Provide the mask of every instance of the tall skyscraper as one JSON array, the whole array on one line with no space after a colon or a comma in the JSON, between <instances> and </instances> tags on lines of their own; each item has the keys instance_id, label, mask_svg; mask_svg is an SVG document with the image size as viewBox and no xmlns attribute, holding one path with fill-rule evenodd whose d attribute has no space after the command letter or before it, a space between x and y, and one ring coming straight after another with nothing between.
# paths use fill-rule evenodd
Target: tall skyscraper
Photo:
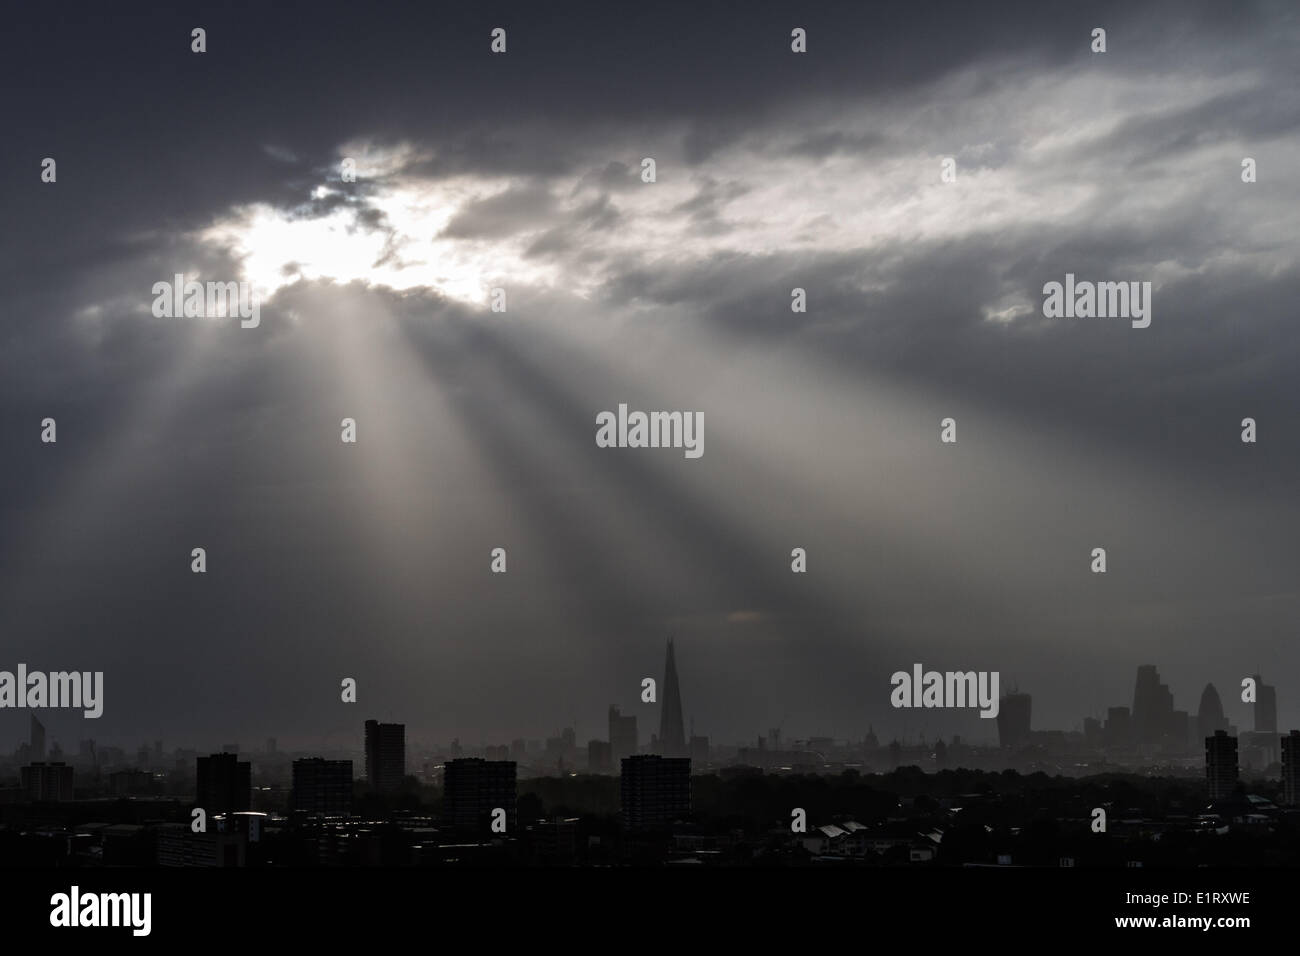
<instances>
[{"instance_id":1,"label":"tall skyscraper","mask_svg":"<svg viewBox=\"0 0 1300 956\"><path fill-rule=\"evenodd\" d=\"M609 738L613 768L617 767L624 757L636 755L639 747L637 727L637 719L635 715L622 716L617 707L611 705L608 712Z\"/></svg>"},{"instance_id":2,"label":"tall skyscraper","mask_svg":"<svg viewBox=\"0 0 1300 956\"><path fill-rule=\"evenodd\" d=\"M1000 746L1014 748L1026 746L1030 739L1032 697L1028 694L1013 691L1001 699L996 719Z\"/></svg>"},{"instance_id":3,"label":"tall skyscraper","mask_svg":"<svg viewBox=\"0 0 1300 956\"><path fill-rule=\"evenodd\" d=\"M665 673L662 691L661 719L658 741L661 754L667 757L684 757L688 754L683 717L683 711L676 665L673 640L669 638L667 645Z\"/></svg>"},{"instance_id":4,"label":"tall skyscraper","mask_svg":"<svg viewBox=\"0 0 1300 956\"><path fill-rule=\"evenodd\" d=\"M1217 801L1226 799L1233 793L1238 779L1237 738L1230 736L1223 730L1217 730L1214 735L1206 738L1205 743L1207 791L1210 800Z\"/></svg>"},{"instance_id":5,"label":"tall skyscraper","mask_svg":"<svg viewBox=\"0 0 1300 956\"><path fill-rule=\"evenodd\" d=\"M1300 806L1300 731L1293 729L1290 733L1281 737L1282 780L1284 803L1289 806Z\"/></svg>"},{"instance_id":6,"label":"tall skyscraper","mask_svg":"<svg viewBox=\"0 0 1300 956\"><path fill-rule=\"evenodd\" d=\"M1261 676L1257 674L1254 678L1256 686L1256 700L1253 706L1255 738L1256 745L1263 748L1266 764L1278 760L1277 707L1276 687L1265 684Z\"/></svg>"},{"instance_id":7,"label":"tall skyscraper","mask_svg":"<svg viewBox=\"0 0 1300 956\"><path fill-rule=\"evenodd\" d=\"M198 757L196 761L196 805L202 808L209 814L248 811L251 806L251 762L239 762L236 754L224 752L206 757Z\"/></svg>"},{"instance_id":8,"label":"tall skyscraper","mask_svg":"<svg viewBox=\"0 0 1300 956\"><path fill-rule=\"evenodd\" d=\"M657 755L639 755L623 759L621 766L621 811L625 826L633 830L657 829L669 826L675 821L689 815L691 808L690 759L665 757Z\"/></svg>"},{"instance_id":9,"label":"tall skyscraper","mask_svg":"<svg viewBox=\"0 0 1300 956\"><path fill-rule=\"evenodd\" d=\"M492 834L491 825L494 812L499 808L505 811L506 835L514 835L516 827L516 764L512 761L486 761L480 758L462 758L448 761L445 766L443 812L442 817L446 824L457 831L487 835Z\"/></svg>"},{"instance_id":10,"label":"tall skyscraper","mask_svg":"<svg viewBox=\"0 0 1300 956\"><path fill-rule=\"evenodd\" d=\"M1197 736L1201 741L1211 737L1218 731L1227 731L1228 723L1224 714L1220 697L1213 684L1209 682L1203 690L1197 714Z\"/></svg>"},{"instance_id":11,"label":"tall skyscraper","mask_svg":"<svg viewBox=\"0 0 1300 956\"><path fill-rule=\"evenodd\" d=\"M352 760L326 760L321 758L295 759L292 765L292 809L315 814L332 815L347 815L351 809L353 775Z\"/></svg>"},{"instance_id":12,"label":"tall skyscraper","mask_svg":"<svg viewBox=\"0 0 1300 956\"><path fill-rule=\"evenodd\" d=\"M405 777L405 724L383 723L369 719L365 724L365 749L366 775L369 786L374 790L388 792L399 790Z\"/></svg>"},{"instance_id":13,"label":"tall skyscraper","mask_svg":"<svg viewBox=\"0 0 1300 956\"><path fill-rule=\"evenodd\" d=\"M29 757L32 762L43 762L46 757L46 735L44 725L31 713L30 718L30 752Z\"/></svg>"},{"instance_id":14,"label":"tall skyscraper","mask_svg":"<svg viewBox=\"0 0 1300 956\"><path fill-rule=\"evenodd\" d=\"M1142 665L1138 668L1132 716L1133 741L1139 745L1153 747L1173 736L1180 750L1186 746L1185 730L1181 736L1175 733L1173 714L1173 695L1167 686L1161 682L1155 665Z\"/></svg>"}]
</instances>

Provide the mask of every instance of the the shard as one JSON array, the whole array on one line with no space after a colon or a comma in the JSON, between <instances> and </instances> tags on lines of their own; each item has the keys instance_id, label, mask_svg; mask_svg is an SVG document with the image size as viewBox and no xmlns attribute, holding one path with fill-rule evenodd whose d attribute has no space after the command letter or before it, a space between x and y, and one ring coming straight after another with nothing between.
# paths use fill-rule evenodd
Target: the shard
<instances>
[{"instance_id":1,"label":"the shard","mask_svg":"<svg viewBox=\"0 0 1300 956\"><path fill-rule=\"evenodd\" d=\"M667 644L666 664L663 686L661 718L658 743L661 755L672 757L688 756L684 729L683 714L673 643L671 637Z\"/></svg>"}]
</instances>

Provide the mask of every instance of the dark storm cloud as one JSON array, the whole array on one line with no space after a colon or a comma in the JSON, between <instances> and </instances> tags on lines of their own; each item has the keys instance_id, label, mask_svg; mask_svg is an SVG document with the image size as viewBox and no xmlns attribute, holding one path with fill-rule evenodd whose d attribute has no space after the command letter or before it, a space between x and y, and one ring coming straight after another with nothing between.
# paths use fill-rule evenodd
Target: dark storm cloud
<instances>
[{"instance_id":1,"label":"dark storm cloud","mask_svg":"<svg viewBox=\"0 0 1300 956\"><path fill-rule=\"evenodd\" d=\"M674 211L688 213L698 225L715 224L721 213L721 205L745 195L749 190L744 184L736 182L721 183L706 176L696 195L674 207Z\"/></svg>"},{"instance_id":2,"label":"dark storm cloud","mask_svg":"<svg viewBox=\"0 0 1300 956\"><path fill-rule=\"evenodd\" d=\"M169 7L147 16L40 13L5 36L0 68L11 91L0 258L7 303L0 360L0 530L6 660L108 671L106 715L94 736L216 744L227 737L349 735L373 711L440 740L537 736L576 716L589 727L660 667L664 632L680 627L687 707L716 738L746 737L788 712L802 733L896 732L886 675L912 661L1005 670L1035 693L1039 726L1067 726L1091 707L1128 702L1133 665L1157 660L1184 707L1208 678L1227 685L1243 667L1293 673L1297 511L1292 499L1300 442L1295 306L1296 14L1285 4L942 5L769 4L737 6L362 8ZM257 209L384 238L374 269L428 261L428 269L536 267L536 276L510 279L511 312L497 317L434 282L396 289L326 278L280 287L256 332L151 318L151 284L180 270L237 279L237 254L199 235ZM706 410L708 453L697 463L601 452L591 441L594 412L624 401ZM1041 286L1070 270L1085 279L1156 279L1154 324L1042 318ZM395 196L455 204L440 229L408 235ZM1113 549L1108 591L1079 569L1098 538ZM365 714L340 713L335 689L342 674L359 677ZM392 162L341 185L338 160L351 154ZM512 571L495 582L484 572L488 547L509 544ZM342 456L337 423L347 414L360 420L361 444ZM809 546L813 575L788 573L791 542ZM937 193L938 158L958 158L959 184ZM206 579L188 573L188 552L202 543L213 557ZM959 418L959 446L938 446L937 420ZM510 29L507 56L486 54L489 29ZM1236 440L1243 416L1260 418L1260 445ZM287 247L278 265L305 269L314 250ZM59 444L40 446L37 422L58 417ZM788 53L793 25L809 29L809 55ZM209 54L187 52L194 24L209 29ZM1106 26L1111 53L1089 54L1088 32ZM1257 157L1261 182L1241 184L1238 163ZM37 180L45 155L59 159L57 185ZM789 312L792 287L808 289L809 313ZM65 743L93 732L72 721L55 727ZM457 266L461 245L500 254ZM640 182L642 157L657 158L659 182ZM1280 680L1284 723L1300 698Z\"/></svg>"},{"instance_id":3,"label":"dark storm cloud","mask_svg":"<svg viewBox=\"0 0 1300 956\"><path fill-rule=\"evenodd\" d=\"M847 135L837 130L829 130L810 135L791 146L791 152L797 155L823 160L835 154L845 153L857 155L883 145L886 141L881 133L869 132L858 135Z\"/></svg>"},{"instance_id":4,"label":"dark storm cloud","mask_svg":"<svg viewBox=\"0 0 1300 956\"><path fill-rule=\"evenodd\" d=\"M584 173L579 179L575 191L590 187L606 191L633 190L640 184L638 171L623 162L612 160L599 169Z\"/></svg>"},{"instance_id":5,"label":"dark storm cloud","mask_svg":"<svg viewBox=\"0 0 1300 956\"><path fill-rule=\"evenodd\" d=\"M548 229L527 247L524 253L524 258L541 257L557 257L574 250L581 245L584 237L615 228L621 220L621 214L608 195L602 195L571 212L562 225Z\"/></svg>"},{"instance_id":6,"label":"dark storm cloud","mask_svg":"<svg viewBox=\"0 0 1300 956\"><path fill-rule=\"evenodd\" d=\"M492 238L512 235L535 228L549 217L553 209L553 199L546 189L533 186L508 189L490 197L467 203L459 210L439 235L445 238Z\"/></svg>"}]
</instances>

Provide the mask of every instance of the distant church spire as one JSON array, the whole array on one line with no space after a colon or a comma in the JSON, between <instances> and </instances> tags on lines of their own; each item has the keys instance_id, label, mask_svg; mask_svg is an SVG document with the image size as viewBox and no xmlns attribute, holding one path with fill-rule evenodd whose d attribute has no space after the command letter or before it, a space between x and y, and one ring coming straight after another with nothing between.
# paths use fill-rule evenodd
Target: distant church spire
<instances>
[{"instance_id":1,"label":"distant church spire","mask_svg":"<svg viewBox=\"0 0 1300 956\"><path fill-rule=\"evenodd\" d=\"M667 644L667 650L662 702L659 738L659 746L663 756L679 757L688 755L683 724L683 714L673 642L670 637Z\"/></svg>"}]
</instances>

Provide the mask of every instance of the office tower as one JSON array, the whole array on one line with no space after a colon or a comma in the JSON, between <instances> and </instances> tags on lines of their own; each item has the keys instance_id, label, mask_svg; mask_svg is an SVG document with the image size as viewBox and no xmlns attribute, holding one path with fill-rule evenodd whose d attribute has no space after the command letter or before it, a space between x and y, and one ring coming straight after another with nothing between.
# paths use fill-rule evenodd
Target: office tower
<instances>
[{"instance_id":1,"label":"office tower","mask_svg":"<svg viewBox=\"0 0 1300 956\"><path fill-rule=\"evenodd\" d=\"M691 760L698 765L707 763L709 759L709 737L691 734L688 744L688 754Z\"/></svg>"},{"instance_id":2,"label":"office tower","mask_svg":"<svg viewBox=\"0 0 1300 956\"><path fill-rule=\"evenodd\" d=\"M1103 738L1106 747L1121 749L1131 746L1133 741L1131 713L1128 707L1110 707L1107 711L1107 717L1103 731Z\"/></svg>"},{"instance_id":3,"label":"office tower","mask_svg":"<svg viewBox=\"0 0 1300 956\"><path fill-rule=\"evenodd\" d=\"M1031 695L1012 691L1001 699L996 719L1000 746L1005 747L1018 748L1028 745L1030 739L1031 707L1032 699Z\"/></svg>"},{"instance_id":4,"label":"office tower","mask_svg":"<svg viewBox=\"0 0 1300 956\"><path fill-rule=\"evenodd\" d=\"M1260 675L1256 674L1253 678L1256 686L1256 699L1252 709L1254 713L1252 743L1256 753L1262 755L1262 764L1266 766L1278 760L1277 707L1276 687L1270 685L1266 685Z\"/></svg>"},{"instance_id":5,"label":"office tower","mask_svg":"<svg viewBox=\"0 0 1300 956\"><path fill-rule=\"evenodd\" d=\"M273 755L277 753L277 742L275 737L267 737L265 750L268 755Z\"/></svg>"},{"instance_id":6,"label":"office tower","mask_svg":"<svg viewBox=\"0 0 1300 956\"><path fill-rule=\"evenodd\" d=\"M48 763L41 761L21 768L21 786L32 802L64 802L73 800L73 768L61 762Z\"/></svg>"},{"instance_id":7,"label":"office tower","mask_svg":"<svg viewBox=\"0 0 1300 956\"><path fill-rule=\"evenodd\" d=\"M667 644L665 674L662 691L661 719L658 740L659 751L663 756L674 757L685 757L687 753L687 745L683 720L683 712L673 642L670 638Z\"/></svg>"},{"instance_id":8,"label":"office tower","mask_svg":"<svg viewBox=\"0 0 1300 956\"><path fill-rule=\"evenodd\" d=\"M1197 736L1201 741L1211 737L1218 731L1226 731L1228 726L1219 695L1214 685L1211 683L1206 685L1201 697L1196 720Z\"/></svg>"},{"instance_id":9,"label":"office tower","mask_svg":"<svg viewBox=\"0 0 1300 956\"><path fill-rule=\"evenodd\" d=\"M1223 730L1219 730L1205 740L1206 774L1209 800L1217 801L1226 799L1232 794L1238 779L1237 738L1230 736Z\"/></svg>"},{"instance_id":10,"label":"office tower","mask_svg":"<svg viewBox=\"0 0 1300 956\"><path fill-rule=\"evenodd\" d=\"M46 758L46 735L44 725L32 714L30 718L30 746L29 759L33 762L44 762Z\"/></svg>"},{"instance_id":11,"label":"office tower","mask_svg":"<svg viewBox=\"0 0 1300 956\"><path fill-rule=\"evenodd\" d=\"M1281 737L1281 750L1283 797L1286 806L1300 806L1300 731L1293 729L1290 733Z\"/></svg>"},{"instance_id":12,"label":"office tower","mask_svg":"<svg viewBox=\"0 0 1300 956\"><path fill-rule=\"evenodd\" d=\"M511 741L510 750L510 758L517 761L522 761L527 753L527 745L525 740L521 738L517 738Z\"/></svg>"},{"instance_id":13,"label":"office tower","mask_svg":"<svg viewBox=\"0 0 1300 956\"><path fill-rule=\"evenodd\" d=\"M445 764L444 783L443 821L456 831L490 835L494 811L499 808L505 809L506 835L514 835L516 828L516 764L512 761L488 761L478 758L462 758L449 761Z\"/></svg>"},{"instance_id":14,"label":"office tower","mask_svg":"<svg viewBox=\"0 0 1300 956\"><path fill-rule=\"evenodd\" d=\"M1176 736L1172 692L1161 682L1155 665L1141 665L1138 669L1132 715L1133 742L1141 746L1156 746L1172 736L1181 748L1185 738Z\"/></svg>"},{"instance_id":15,"label":"office tower","mask_svg":"<svg viewBox=\"0 0 1300 956\"><path fill-rule=\"evenodd\" d=\"M203 808L209 814L249 811L251 807L251 763L238 761L237 754L224 752L206 757L198 757L196 763L196 806Z\"/></svg>"},{"instance_id":16,"label":"office tower","mask_svg":"<svg viewBox=\"0 0 1300 956\"><path fill-rule=\"evenodd\" d=\"M400 789L405 777L405 724L383 723L369 719L365 724L365 745L366 777L371 790L390 792Z\"/></svg>"},{"instance_id":17,"label":"office tower","mask_svg":"<svg viewBox=\"0 0 1300 956\"><path fill-rule=\"evenodd\" d=\"M1254 731L1264 733L1277 733L1277 705L1276 690L1274 686L1264 684L1261 675L1253 675L1256 686L1256 701L1254 707Z\"/></svg>"},{"instance_id":18,"label":"office tower","mask_svg":"<svg viewBox=\"0 0 1300 956\"><path fill-rule=\"evenodd\" d=\"M1089 749L1097 749L1104 745L1103 725L1101 721L1092 717L1085 717L1083 722L1084 744Z\"/></svg>"},{"instance_id":19,"label":"office tower","mask_svg":"<svg viewBox=\"0 0 1300 956\"><path fill-rule=\"evenodd\" d=\"M611 770L613 765L611 757L612 751L610 742L592 739L588 744L587 767L589 773L607 773Z\"/></svg>"},{"instance_id":20,"label":"office tower","mask_svg":"<svg viewBox=\"0 0 1300 956\"><path fill-rule=\"evenodd\" d=\"M611 768L618 766L624 757L636 755L639 749L636 715L622 716L618 708L611 705L608 712L609 740L611 747Z\"/></svg>"},{"instance_id":21,"label":"office tower","mask_svg":"<svg viewBox=\"0 0 1300 956\"><path fill-rule=\"evenodd\" d=\"M349 814L351 810L353 775L352 760L326 760L321 758L295 759L292 764L292 809L309 813L335 816Z\"/></svg>"},{"instance_id":22,"label":"office tower","mask_svg":"<svg viewBox=\"0 0 1300 956\"><path fill-rule=\"evenodd\" d=\"M621 763L621 808L624 825L630 829L641 830L667 827L677 820L689 815L691 808L690 759L667 757L656 755L639 755L623 759Z\"/></svg>"}]
</instances>

